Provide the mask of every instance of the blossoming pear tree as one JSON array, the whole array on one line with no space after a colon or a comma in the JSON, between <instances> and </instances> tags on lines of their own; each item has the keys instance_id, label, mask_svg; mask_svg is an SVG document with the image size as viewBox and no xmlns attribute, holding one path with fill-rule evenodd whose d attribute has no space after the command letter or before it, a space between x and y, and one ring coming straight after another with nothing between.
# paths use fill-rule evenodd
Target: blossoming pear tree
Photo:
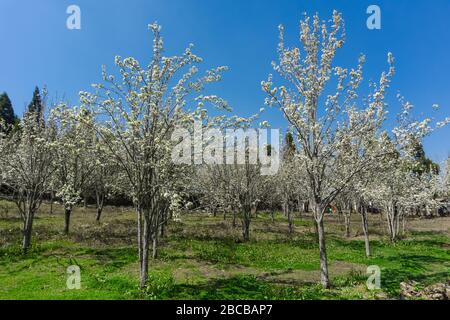
<instances>
[{"instance_id":1,"label":"blossoming pear tree","mask_svg":"<svg viewBox=\"0 0 450 320\"><path fill-rule=\"evenodd\" d=\"M362 70L365 59L362 55L356 68L349 70L332 64L337 52L344 44L345 37L344 24L341 14L334 10L330 26L320 20L318 15L304 18L300 24L300 41L303 49L297 47L289 48L285 46L284 35L284 28L280 26L280 42L278 48L279 62L272 65L284 84L277 87L273 85L274 79L271 74L267 81L262 81L262 88L267 94L266 104L278 107L293 129L300 148L299 152L307 174L307 185L310 203L313 209L318 232L320 256L321 282L326 289L330 285L328 271L324 223L324 215L328 207L333 201L350 183L357 173L371 166L385 151L373 153L361 158L357 158L347 173L342 176L340 163L348 163L342 146L355 138L363 136L368 132L378 132L385 117L385 93L394 72L392 54L387 58L390 66L388 73L383 72L377 85L373 84L370 95L362 106L356 107L359 103L357 91L362 81ZM327 94L332 82L332 77L337 85L333 94Z\"/></svg>"},{"instance_id":2,"label":"blossoming pear tree","mask_svg":"<svg viewBox=\"0 0 450 320\"><path fill-rule=\"evenodd\" d=\"M147 280L150 241L155 241L161 226L170 215L162 214L169 208L174 208L179 201L178 186L185 172L183 166L174 164L171 155L175 142L171 140L171 135L177 127L191 124L195 118L205 114L207 105L223 109L228 109L227 102L217 96L201 94L207 84L219 81L226 66L207 71L205 75L199 76L198 64L203 60L192 52L192 44L181 55L167 57L163 56L163 40L160 33L161 27L155 23L149 26L153 34L153 50L149 65L143 66L136 59L116 57L115 62L118 69L117 74L108 74L103 68L103 82L94 86L94 93L80 92L82 107L91 112L97 119L95 129L99 137L106 146L105 152L123 172L128 185L127 194L133 201L137 216L138 242L140 270L140 287L145 288Z\"/></svg>"},{"instance_id":3,"label":"blossoming pear tree","mask_svg":"<svg viewBox=\"0 0 450 320\"><path fill-rule=\"evenodd\" d=\"M83 190L92 175L95 165L93 162L95 132L93 129L94 118L89 112L75 108L71 108L66 105L62 104L52 111L52 117L54 121L57 134L55 142L55 164L57 169L54 176L54 185L57 191L56 195L62 202L64 209L64 216L65 220L64 233L68 235L70 228L70 220L73 209L82 199Z\"/></svg>"},{"instance_id":4,"label":"blossoming pear tree","mask_svg":"<svg viewBox=\"0 0 450 320\"><path fill-rule=\"evenodd\" d=\"M285 144L282 151L282 158L280 168L273 182L275 185L277 190L276 195L279 199L284 214L288 222L288 230L289 234L293 233L294 227L294 210L297 205L299 213L304 208L300 208L300 204L309 199L308 198L308 189L304 187L306 173L304 169L305 167L302 162L297 149L294 143L293 136L290 132L287 132L285 140Z\"/></svg>"},{"instance_id":5,"label":"blossoming pear tree","mask_svg":"<svg viewBox=\"0 0 450 320\"><path fill-rule=\"evenodd\" d=\"M0 183L9 189L12 195L12 199L16 204L21 216L23 223L23 233L22 250L24 254L28 253L31 243L32 229L35 216L43 201L45 194L50 189L51 179L55 169L54 162L54 150L53 146L54 136L54 132L50 123L45 123L42 109L38 112L27 112L21 120L17 130L13 130L8 136L0 129Z\"/></svg>"},{"instance_id":6,"label":"blossoming pear tree","mask_svg":"<svg viewBox=\"0 0 450 320\"><path fill-rule=\"evenodd\" d=\"M406 101L404 97L397 95L402 107L397 119L397 126L392 130L394 139L387 141L386 145L393 150L390 157L379 163L380 167L370 189L373 200L381 206L386 215L389 235L391 241L396 241L400 232L400 224L406 224L405 216L410 212L424 208L428 212L438 206L436 199L439 187L439 171L433 163L425 164L417 156L417 146L421 144L424 138L449 123L449 118L434 123L432 118L425 118L421 120L415 119L412 114L413 106L410 102Z\"/></svg>"}]
</instances>

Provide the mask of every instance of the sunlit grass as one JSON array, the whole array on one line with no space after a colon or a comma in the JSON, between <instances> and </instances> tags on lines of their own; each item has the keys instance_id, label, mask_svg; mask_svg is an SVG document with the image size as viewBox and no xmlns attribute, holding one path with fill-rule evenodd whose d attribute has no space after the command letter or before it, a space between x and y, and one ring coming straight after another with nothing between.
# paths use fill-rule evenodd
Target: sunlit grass
<instances>
[{"instance_id":1,"label":"sunlit grass","mask_svg":"<svg viewBox=\"0 0 450 320\"><path fill-rule=\"evenodd\" d=\"M71 235L66 236L62 233L63 221L62 210L56 206L54 215L48 215L48 205L43 207L35 222L32 247L28 255L23 256L20 249L21 233L21 220L9 212L7 216L0 218L0 299L371 299L382 293L394 299L399 296L399 282L407 280L415 280L424 285L449 280L450 270L449 235L444 232L410 232L406 238L392 245L384 236L377 236L371 241L372 255L369 259L364 256L364 242L359 238L345 239L340 225L330 216L327 222L327 244L333 288L324 291L317 283L319 264L317 242L310 216L296 217L295 233L288 235L286 218L278 213L274 223L268 214L261 214L252 222L251 241L246 243L241 241L239 221L234 229L229 215L225 222L222 216L189 215L184 217L182 223L170 223L166 237L161 241L158 259L150 261L149 286L145 292L138 290L138 265L134 216L131 210L107 208L101 223L95 223L95 210L78 208L73 215ZM368 265L378 265L381 269L382 288L380 292L369 292L365 286L366 276L365 271ZM66 286L67 275L66 270L69 265L77 265L81 268L82 286L80 290L69 290ZM374 216L372 226L377 234L383 234L382 223ZM356 234L360 227L356 216L352 226Z\"/></svg>"}]
</instances>

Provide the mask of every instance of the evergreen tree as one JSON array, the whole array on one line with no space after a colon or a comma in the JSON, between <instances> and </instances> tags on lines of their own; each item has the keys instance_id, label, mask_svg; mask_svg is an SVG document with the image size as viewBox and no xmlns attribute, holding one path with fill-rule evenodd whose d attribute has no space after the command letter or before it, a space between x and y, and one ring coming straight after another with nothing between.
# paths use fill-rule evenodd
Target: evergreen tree
<instances>
[{"instance_id":1,"label":"evergreen tree","mask_svg":"<svg viewBox=\"0 0 450 320\"><path fill-rule=\"evenodd\" d=\"M293 135L292 133L288 131L286 134L285 139L285 143L283 151L283 157L284 159L291 158L294 156L297 151L296 148Z\"/></svg>"},{"instance_id":2,"label":"evergreen tree","mask_svg":"<svg viewBox=\"0 0 450 320\"><path fill-rule=\"evenodd\" d=\"M413 162L412 171L420 176L424 174L428 174L430 173L435 174L439 174L440 169L438 164L435 163L430 159L426 156L422 143L416 140L412 140L412 150Z\"/></svg>"},{"instance_id":3,"label":"evergreen tree","mask_svg":"<svg viewBox=\"0 0 450 320\"><path fill-rule=\"evenodd\" d=\"M36 86L34 91L32 100L28 107L27 113L34 114L36 119L37 124L43 124L43 110L44 112L43 104L39 88Z\"/></svg>"},{"instance_id":4,"label":"evergreen tree","mask_svg":"<svg viewBox=\"0 0 450 320\"><path fill-rule=\"evenodd\" d=\"M17 118L15 114L13 109L12 104L7 94L8 93L4 93L0 95L0 119L4 120L6 125L11 126L17 123Z\"/></svg>"}]
</instances>

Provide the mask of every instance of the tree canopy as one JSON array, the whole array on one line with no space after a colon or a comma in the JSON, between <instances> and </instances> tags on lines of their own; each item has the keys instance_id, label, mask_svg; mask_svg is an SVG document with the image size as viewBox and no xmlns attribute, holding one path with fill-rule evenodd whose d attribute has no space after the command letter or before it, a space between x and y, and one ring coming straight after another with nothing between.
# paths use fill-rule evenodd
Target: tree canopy
<instances>
[{"instance_id":1,"label":"tree canopy","mask_svg":"<svg viewBox=\"0 0 450 320\"><path fill-rule=\"evenodd\" d=\"M16 124L17 124L18 119L14 112L14 110L10 99L7 93L5 92L0 95L0 119L4 121L7 126L12 126Z\"/></svg>"}]
</instances>

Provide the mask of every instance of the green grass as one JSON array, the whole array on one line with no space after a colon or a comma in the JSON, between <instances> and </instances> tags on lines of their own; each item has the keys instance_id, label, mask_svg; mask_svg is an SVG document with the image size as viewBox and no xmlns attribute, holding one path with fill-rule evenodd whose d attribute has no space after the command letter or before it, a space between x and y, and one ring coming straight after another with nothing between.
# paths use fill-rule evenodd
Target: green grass
<instances>
[{"instance_id":1,"label":"green grass","mask_svg":"<svg viewBox=\"0 0 450 320\"><path fill-rule=\"evenodd\" d=\"M63 219L61 209L57 208L54 215L45 214L48 209L44 206L36 220L33 237L33 246L27 255L23 256L20 249L20 233L21 221L10 214L0 219L0 299L374 299L378 297L398 298L399 294L399 283L406 280L414 280L423 285L450 280L449 232L412 231L402 240L392 245L383 235L383 224L374 218L371 224L375 235L371 241L372 255L369 259L364 256L364 242L359 238L345 239L340 225L330 217L327 222L327 245L333 288L324 291L317 283L319 264L317 243L310 217L296 218L295 233L289 236L285 218L278 214L274 224L267 215L259 215L252 223L251 242L241 242L239 225L233 229L230 215L225 222L222 217L185 216L182 223L171 223L160 246L158 259L150 261L149 285L145 292L138 290L138 268L134 214L130 211L119 212L113 208L107 208L102 223L96 224L94 210L77 209L73 216L72 231L69 236L62 235ZM374 292L367 290L365 269L370 265L378 265L381 269L382 289ZM78 265L81 269L81 290L69 290L66 286L67 275L66 270L69 265ZM356 216L352 226L356 230L360 227Z\"/></svg>"}]
</instances>

